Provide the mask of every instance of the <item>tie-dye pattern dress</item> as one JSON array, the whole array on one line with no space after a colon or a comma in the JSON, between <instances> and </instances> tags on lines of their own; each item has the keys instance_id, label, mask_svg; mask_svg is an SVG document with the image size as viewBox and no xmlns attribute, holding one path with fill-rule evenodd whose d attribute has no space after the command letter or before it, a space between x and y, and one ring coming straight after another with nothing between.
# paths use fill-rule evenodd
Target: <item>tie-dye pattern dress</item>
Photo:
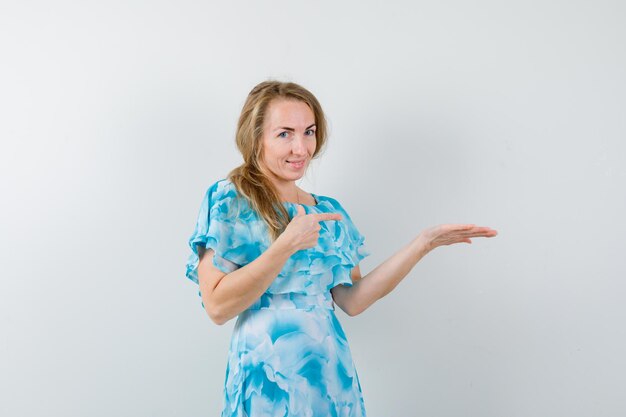
<instances>
[{"instance_id":1,"label":"tie-dye pattern dress","mask_svg":"<svg viewBox=\"0 0 626 417\"><path fill-rule=\"evenodd\" d=\"M307 213L333 212L342 214L341 221L322 221L318 244L314 247L296 252L291 256L266 292L237 317L230 344L223 395L222 417L331 417L361 417L366 416L361 388L346 336L334 312L335 306L329 289L339 285L352 286L350 274L352 268L369 253L364 244L364 239L338 201L330 197L313 194L317 205L303 205ZM198 246L214 249L213 265L227 274L254 260L270 246L269 233L265 224L228 179L220 179L208 189L202 202L195 229L188 242L193 252L188 258L186 276L197 284ZM296 203L283 202L291 217L296 214Z\"/></svg>"}]
</instances>

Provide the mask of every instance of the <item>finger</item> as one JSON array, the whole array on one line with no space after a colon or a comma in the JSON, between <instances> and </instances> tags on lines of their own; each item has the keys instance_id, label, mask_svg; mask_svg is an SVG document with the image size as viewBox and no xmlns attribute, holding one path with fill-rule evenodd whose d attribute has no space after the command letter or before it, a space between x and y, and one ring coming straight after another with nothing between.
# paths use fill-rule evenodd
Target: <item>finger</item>
<instances>
[{"instance_id":1,"label":"finger","mask_svg":"<svg viewBox=\"0 0 626 417\"><path fill-rule=\"evenodd\" d=\"M299 204L298 203L296 207L297 209L296 217L298 217L306 214L305 210L303 206Z\"/></svg>"},{"instance_id":2,"label":"finger","mask_svg":"<svg viewBox=\"0 0 626 417\"><path fill-rule=\"evenodd\" d=\"M341 214L337 213L318 213L314 214L310 215L313 216L316 221L337 220L342 220L342 218Z\"/></svg>"},{"instance_id":3,"label":"finger","mask_svg":"<svg viewBox=\"0 0 626 417\"><path fill-rule=\"evenodd\" d=\"M449 231L455 230L458 231L494 231L496 230L489 228L491 227L483 226L478 226L475 224L447 224L445 225L441 226Z\"/></svg>"},{"instance_id":4,"label":"finger","mask_svg":"<svg viewBox=\"0 0 626 417\"><path fill-rule=\"evenodd\" d=\"M491 227L483 226L478 226L474 224L466 224L468 225L463 225L463 227L459 230L470 231L478 231L482 232L487 231L494 231L496 230L489 228Z\"/></svg>"},{"instance_id":5,"label":"finger","mask_svg":"<svg viewBox=\"0 0 626 417\"><path fill-rule=\"evenodd\" d=\"M465 239L469 238L486 237L491 237L495 236L495 235L485 232L478 232L476 233L463 233L459 234L460 237Z\"/></svg>"},{"instance_id":6,"label":"finger","mask_svg":"<svg viewBox=\"0 0 626 417\"><path fill-rule=\"evenodd\" d=\"M480 233L481 236L489 237L493 237L497 235L498 234L497 231L496 231L492 229L487 229L485 230L481 230Z\"/></svg>"},{"instance_id":7,"label":"finger","mask_svg":"<svg viewBox=\"0 0 626 417\"><path fill-rule=\"evenodd\" d=\"M461 232L461 234L465 237L478 237L476 236L492 237L497 235L497 231L494 230L486 227L482 228L476 228L474 229Z\"/></svg>"},{"instance_id":8,"label":"finger","mask_svg":"<svg viewBox=\"0 0 626 417\"><path fill-rule=\"evenodd\" d=\"M491 233L492 232L498 232L489 227L483 226L477 226L473 229L476 231L483 232L487 232Z\"/></svg>"},{"instance_id":9,"label":"finger","mask_svg":"<svg viewBox=\"0 0 626 417\"><path fill-rule=\"evenodd\" d=\"M475 227L475 224L448 224L443 226L449 231L465 231L470 230Z\"/></svg>"},{"instance_id":10,"label":"finger","mask_svg":"<svg viewBox=\"0 0 626 417\"><path fill-rule=\"evenodd\" d=\"M475 226L473 229L477 231L493 231L494 229L489 228L491 227L481 226Z\"/></svg>"}]
</instances>

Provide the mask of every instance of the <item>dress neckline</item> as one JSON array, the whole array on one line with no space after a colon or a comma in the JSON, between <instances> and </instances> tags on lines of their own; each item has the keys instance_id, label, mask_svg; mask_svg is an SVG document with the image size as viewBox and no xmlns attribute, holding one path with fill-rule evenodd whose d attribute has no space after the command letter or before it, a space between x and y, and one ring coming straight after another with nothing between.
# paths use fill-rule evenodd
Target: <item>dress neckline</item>
<instances>
[{"instance_id":1,"label":"dress neckline","mask_svg":"<svg viewBox=\"0 0 626 417\"><path fill-rule=\"evenodd\" d=\"M319 206L321 201L317 195L313 193L310 193L311 197L312 196L316 203L315 205L312 205L300 203L295 203L286 201L282 202L285 204L294 205L300 205L308 207L315 207Z\"/></svg>"}]
</instances>

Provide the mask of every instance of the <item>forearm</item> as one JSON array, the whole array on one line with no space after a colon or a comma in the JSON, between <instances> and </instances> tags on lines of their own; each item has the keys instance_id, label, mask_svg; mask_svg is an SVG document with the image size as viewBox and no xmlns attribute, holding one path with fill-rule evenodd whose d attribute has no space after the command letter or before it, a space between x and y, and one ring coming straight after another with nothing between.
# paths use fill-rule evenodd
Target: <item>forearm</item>
<instances>
[{"instance_id":1,"label":"forearm","mask_svg":"<svg viewBox=\"0 0 626 417\"><path fill-rule=\"evenodd\" d=\"M276 242L252 262L224 276L210 294L210 304L212 308L212 318L217 323L222 324L237 316L255 302L267 289L278 275L293 252L283 245Z\"/></svg>"},{"instance_id":2,"label":"forearm","mask_svg":"<svg viewBox=\"0 0 626 417\"><path fill-rule=\"evenodd\" d=\"M346 293L346 305L351 315L356 315L361 313L379 299L390 293L411 270L430 250L425 240L419 234L416 238L359 280L352 287L348 287Z\"/></svg>"}]
</instances>

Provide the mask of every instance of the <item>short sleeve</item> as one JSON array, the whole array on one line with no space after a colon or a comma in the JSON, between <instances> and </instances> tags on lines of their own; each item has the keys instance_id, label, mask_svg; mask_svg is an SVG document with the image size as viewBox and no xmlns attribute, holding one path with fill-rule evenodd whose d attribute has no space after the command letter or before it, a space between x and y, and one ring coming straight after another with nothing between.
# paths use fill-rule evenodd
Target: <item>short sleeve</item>
<instances>
[{"instance_id":1,"label":"short sleeve","mask_svg":"<svg viewBox=\"0 0 626 417\"><path fill-rule=\"evenodd\" d=\"M365 236L360 231L355 224L345 208L335 199L330 199L332 202L336 210L342 215L342 219L341 223L343 223L345 236L341 239L340 245L343 249L343 253L349 258L348 266L351 268L359 264L358 263L363 259L371 254L365 242Z\"/></svg>"},{"instance_id":2,"label":"short sleeve","mask_svg":"<svg viewBox=\"0 0 626 417\"><path fill-rule=\"evenodd\" d=\"M186 277L198 284L198 269L199 258L198 247L209 248L214 251L213 264L224 273L230 273L247 263L250 255L256 255L257 249L255 244L250 242L249 230L233 208L236 204L237 197L229 183L221 179L213 184L207 191L203 197L194 230L187 242L192 252L189 256L186 267Z\"/></svg>"}]
</instances>

